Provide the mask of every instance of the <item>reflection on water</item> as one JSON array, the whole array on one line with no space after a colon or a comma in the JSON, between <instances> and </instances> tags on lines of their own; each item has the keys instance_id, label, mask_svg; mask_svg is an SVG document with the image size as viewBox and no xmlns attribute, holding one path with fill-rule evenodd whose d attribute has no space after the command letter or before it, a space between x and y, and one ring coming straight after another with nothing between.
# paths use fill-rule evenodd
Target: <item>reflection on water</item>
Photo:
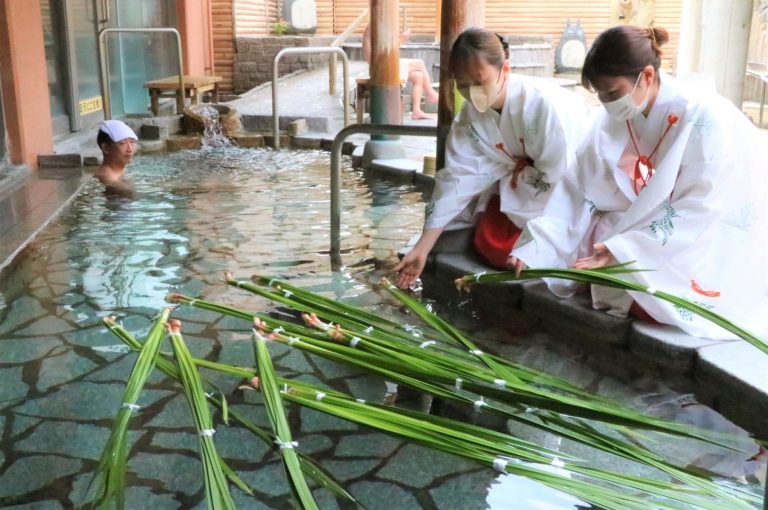
<instances>
[{"instance_id":1,"label":"reflection on water","mask_svg":"<svg viewBox=\"0 0 768 510\"><path fill-rule=\"evenodd\" d=\"M358 173L345 169L342 184L342 237L344 273L329 271L329 156L325 153L228 149L139 157L128 171L138 190L134 200L105 196L97 185L89 186L57 222L41 233L0 288L0 498L0 507L26 503L26 508L70 508L79 502L106 439L134 356L102 328L100 318L115 313L137 337L144 334L168 291L199 295L252 310L280 310L271 304L221 284L224 269L244 279L255 273L289 276L294 283L406 321L410 320L370 288L394 259L396 250L421 229L424 209L420 194L409 188L365 181ZM318 461L369 508L505 509L509 508L574 509L574 501L535 484L507 477L449 455L426 450L308 409L289 407L288 414L301 450ZM204 503L194 432L184 398L174 384L155 374L147 386L130 437L128 508L200 508ZM554 352L536 335L511 335L507 329L482 328L467 309L463 326L492 350L504 349L509 356L550 371L582 377L582 384L669 415L677 396L664 389L628 388L575 364L572 354ZM216 441L223 455L255 490L257 502L234 490L238 508L291 508L281 464L271 451L235 427L218 426ZM273 344L274 364L281 375L323 384L370 401L401 402L408 397L376 377ZM233 364L252 364L249 324L181 306L173 314L184 321L185 337L194 355ZM267 426L258 398L237 391L238 382L214 375L213 379L228 397L231 407ZM729 476L739 477L743 459L689 449L685 455L712 465L731 466ZM321 508L338 508L326 491L315 490ZM704 407L697 421L719 418ZM558 438L536 437L549 446ZM518 434L536 436L533 431L518 430Z\"/></svg>"}]
</instances>

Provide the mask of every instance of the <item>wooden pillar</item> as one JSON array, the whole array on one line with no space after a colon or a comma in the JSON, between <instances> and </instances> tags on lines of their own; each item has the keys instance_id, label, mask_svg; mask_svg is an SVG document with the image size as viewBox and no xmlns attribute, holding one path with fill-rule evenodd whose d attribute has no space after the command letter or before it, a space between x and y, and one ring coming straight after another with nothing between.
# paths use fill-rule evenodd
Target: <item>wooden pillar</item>
<instances>
[{"instance_id":1,"label":"wooden pillar","mask_svg":"<svg viewBox=\"0 0 768 510\"><path fill-rule=\"evenodd\" d=\"M436 168L441 170L445 165L445 142L452 123L453 117L457 112L453 111L454 100L453 81L449 73L449 62L451 47L460 33L470 26L485 27L485 0L443 0L441 10L440 51L440 96L438 110Z\"/></svg>"},{"instance_id":2,"label":"wooden pillar","mask_svg":"<svg viewBox=\"0 0 768 510\"><path fill-rule=\"evenodd\" d=\"M370 71L371 105L371 124L399 124L401 120L401 112L399 58L399 0L370 0L371 34L371 60Z\"/></svg>"},{"instance_id":3,"label":"wooden pillar","mask_svg":"<svg viewBox=\"0 0 768 510\"><path fill-rule=\"evenodd\" d=\"M0 0L0 81L10 161L14 164L24 164L31 168L37 168L37 156L41 154L50 154L53 150L53 137L41 11L39 1Z\"/></svg>"}]
</instances>

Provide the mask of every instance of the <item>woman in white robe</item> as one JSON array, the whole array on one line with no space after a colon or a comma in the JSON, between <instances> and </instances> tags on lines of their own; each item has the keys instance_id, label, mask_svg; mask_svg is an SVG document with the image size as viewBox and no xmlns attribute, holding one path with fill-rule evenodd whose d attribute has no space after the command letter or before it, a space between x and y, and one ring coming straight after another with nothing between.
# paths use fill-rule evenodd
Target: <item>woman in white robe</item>
<instances>
[{"instance_id":1,"label":"woman in white robe","mask_svg":"<svg viewBox=\"0 0 768 510\"><path fill-rule=\"evenodd\" d=\"M445 168L437 172L435 188L429 205L423 233L413 248L393 270L400 272L395 284L403 289L411 286L421 273L428 255L442 232L474 225L486 210L491 199L495 215L489 221L497 236L517 236L527 221L541 214L554 185L575 167L577 149L590 127L589 110L585 102L577 95L543 79L511 74L506 43L495 34L484 29L471 28L459 35L452 48L450 65L458 90L467 101L453 123L446 143ZM512 238L500 257L489 254L487 244L499 241L476 235L479 251L492 265L504 268L513 244ZM492 224L501 213L509 226Z\"/></svg>"},{"instance_id":2,"label":"woman in white robe","mask_svg":"<svg viewBox=\"0 0 768 510\"><path fill-rule=\"evenodd\" d=\"M736 108L720 95L691 90L659 70L660 48L668 37L666 30L619 26L600 34L588 54L583 73L583 83L595 89L606 110L596 122L579 158L577 172L560 181L541 217L530 222L516 243L508 267L559 267L596 268L611 264L632 262L630 267L649 271L622 274L625 278L693 301L760 335L768 333L768 139ZM631 314L680 327L691 335L715 339L734 338L729 332L691 313L645 293L592 286L593 306L619 316ZM577 290L577 286L561 280L546 281L553 292L564 297Z\"/></svg>"}]
</instances>

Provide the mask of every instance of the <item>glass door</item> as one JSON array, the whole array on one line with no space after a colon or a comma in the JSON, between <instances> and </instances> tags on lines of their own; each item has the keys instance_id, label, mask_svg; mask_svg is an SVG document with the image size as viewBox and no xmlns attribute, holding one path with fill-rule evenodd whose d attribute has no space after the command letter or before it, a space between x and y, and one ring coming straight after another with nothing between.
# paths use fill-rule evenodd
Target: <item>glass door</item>
<instances>
[{"instance_id":1,"label":"glass door","mask_svg":"<svg viewBox=\"0 0 768 510\"><path fill-rule=\"evenodd\" d=\"M65 51L67 56L67 73L70 78L70 90L69 99L71 131L79 131L94 125L103 120L103 99L101 93L97 42L98 30L108 22L108 13L102 0L66 0L61 2L64 6L64 31L66 35Z\"/></svg>"},{"instance_id":2,"label":"glass door","mask_svg":"<svg viewBox=\"0 0 768 510\"><path fill-rule=\"evenodd\" d=\"M46 62L51 114L54 134L68 133L70 129L68 91L67 74L64 69L65 60L62 54L65 47L63 35L62 4L51 0L41 0L40 4L43 24L44 46Z\"/></svg>"},{"instance_id":3,"label":"glass door","mask_svg":"<svg viewBox=\"0 0 768 510\"><path fill-rule=\"evenodd\" d=\"M46 33L46 56L49 63L49 83L51 91L51 104L55 126L58 118L69 119L69 131L79 131L95 125L104 120L104 106L101 87L101 73L98 48L100 31L106 28L134 28L173 27L175 23L175 1L171 0L40 0L42 5L49 12ZM176 42L170 34L131 33L108 33L106 37L111 108L112 117L116 118L129 114L147 114L149 103L148 91L142 86L146 81L176 74Z\"/></svg>"}]
</instances>

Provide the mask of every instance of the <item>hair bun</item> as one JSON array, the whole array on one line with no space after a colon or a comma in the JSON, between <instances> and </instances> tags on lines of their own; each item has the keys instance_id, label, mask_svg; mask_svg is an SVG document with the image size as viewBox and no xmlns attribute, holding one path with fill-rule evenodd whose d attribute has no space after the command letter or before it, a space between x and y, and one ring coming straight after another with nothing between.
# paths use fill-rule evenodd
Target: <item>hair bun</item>
<instances>
[{"instance_id":1,"label":"hair bun","mask_svg":"<svg viewBox=\"0 0 768 510\"><path fill-rule=\"evenodd\" d=\"M653 42L656 49L658 49L669 41L669 34L667 30L663 28L657 27L648 27L649 37Z\"/></svg>"}]
</instances>

